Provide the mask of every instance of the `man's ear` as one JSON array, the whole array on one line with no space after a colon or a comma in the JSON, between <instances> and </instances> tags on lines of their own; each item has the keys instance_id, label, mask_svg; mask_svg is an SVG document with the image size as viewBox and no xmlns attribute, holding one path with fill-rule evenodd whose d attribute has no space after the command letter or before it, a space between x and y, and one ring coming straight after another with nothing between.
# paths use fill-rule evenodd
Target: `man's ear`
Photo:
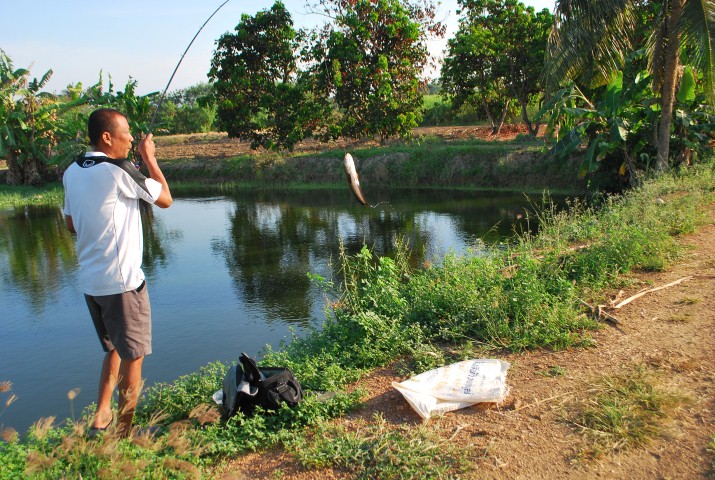
<instances>
[{"instance_id":1,"label":"man's ear","mask_svg":"<svg viewBox=\"0 0 715 480\"><path fill-rule=\"evenodd\" d=\"M106 144L110 146L112 145L112 136L110 132L106 132L106 131L102 133L101 140Z\"/></svg>"}]
</instances>

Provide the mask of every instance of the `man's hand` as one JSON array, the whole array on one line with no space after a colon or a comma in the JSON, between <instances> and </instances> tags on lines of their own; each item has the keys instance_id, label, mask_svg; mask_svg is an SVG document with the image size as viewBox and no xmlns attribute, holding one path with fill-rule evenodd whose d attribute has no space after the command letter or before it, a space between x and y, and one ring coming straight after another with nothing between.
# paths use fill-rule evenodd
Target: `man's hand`
<instances>
[{"instance_id":1,"label":"man's hand","mask_svg":"<svg viewBox=\"0 0 715 480\"><path fill-rule=\"evenodd\" d=\"M149 133L141 140L138 146L139 153L140 153L142 158L145 162L150 163L156 164L156 147L153 141L153 134Z\"/></svg>"},{"instance_id":2,"label":"man's hand","mask_svg":"<svg viewBox=\"0 0 715 480\"><path fill-rule=\"evenodd\" d=\"M161 208L168 208L173 202L169 187L156 159L156 147L153 141L153 134L149 133L139 142L138 149L146 165L150 177L162 184L162 191L160 195L156 200L154 204Z\"/></svg>"}]
</instances>

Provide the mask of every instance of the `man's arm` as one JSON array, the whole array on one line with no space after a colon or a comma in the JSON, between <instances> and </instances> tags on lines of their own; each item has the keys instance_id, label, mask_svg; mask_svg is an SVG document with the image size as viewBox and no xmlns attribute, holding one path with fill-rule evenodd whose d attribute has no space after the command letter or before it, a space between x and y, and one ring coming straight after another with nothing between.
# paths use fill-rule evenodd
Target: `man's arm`
<instances>
[{"instance_id":1,"label":"man's arm","mask_svg":"<svg viewBox=\"0 0 715 480\"><path fill-rule=\"evenodd\" d=\"M149 173L149 177L162 184L162 189L161 193L154 204L161 208L168 208L174 202L167 182L161 170L158 165L155 155L156 148L152 138L154 136L150 133L139 143L139 151L141 154Z\"/></svg>"},{"instance_id":2,"label":"man's arm","mask_svg":"<svg viewBox=\"0 0 715 480\"><path fill-rule=\"evenodd\" d=\"M65 218L67 227L70 232L76 234L76 231L73 222L72 216L66 215Z\"/></svg>"}]
</instances>

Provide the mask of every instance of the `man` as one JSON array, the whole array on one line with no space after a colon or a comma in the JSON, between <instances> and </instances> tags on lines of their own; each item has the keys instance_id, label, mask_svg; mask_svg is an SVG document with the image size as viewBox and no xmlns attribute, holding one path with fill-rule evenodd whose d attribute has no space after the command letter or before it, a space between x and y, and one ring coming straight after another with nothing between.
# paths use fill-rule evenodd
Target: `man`
<instances>
[{"instance_id":1,"label":"man","mask_svg":"<svg viewBox=\"0 0 715 480\"><path fill-rule=\"evenodd\" d=\"M90 432L95 433L106 429L114 421L110 403L115 386L119 385L119 417L117 423L117 434L125 437L129 435L142 382L141 373L144 356L151 353L151 315L148 293L141 267L143 244L139 200L167 209L173 202L167 182L157 163L154 144L151 133L141 141L138 148L149 172L150 179L141 174L127 158L133 140L126 117L119 110L103 108L93 112L88 119L88 134L93 148L69 167L63 177L65 196L64 212L69 231L77 234L77 253L79 265L79 282L105 354L100 377L97 410Z\"/></svg>"}]
</instances>

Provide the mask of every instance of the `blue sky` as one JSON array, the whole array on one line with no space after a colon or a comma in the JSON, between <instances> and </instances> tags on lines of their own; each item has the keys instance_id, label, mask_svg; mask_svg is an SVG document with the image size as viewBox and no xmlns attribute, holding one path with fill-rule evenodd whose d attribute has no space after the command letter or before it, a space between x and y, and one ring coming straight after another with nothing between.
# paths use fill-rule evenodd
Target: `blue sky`
<instances>
[{"instance_id":1,"label":"blue sky","mask_svg":"<svg viewBox=\"0 0 715 480\"><path fill-rule=\"evenodd\" d=\"M0 31L0 46L11 58L16 69L30 67L32 77L40 77L50 68L55 73L45 90L60 91L70 83L81 81L86 87L97 82L100 70L111 75L116 88L122 88L130 76L138 81L138 94L163 90L182 54L198 29L223 0L202 1L190 0L126 0L114 2L101 2L85 0L28 0L20 6L16 3L10 8L10 0L0 0L5 12L13 11L5 16ZM272 5L274 0L231 0L205 26L186 55L170 86L170 91L206 81L215 41L222 34L233 30L243 13L253 14ZM439 54L456 29L457 0L442 0L438 16L448 24L446 39L428 43L432 54ZM323 17L307 13L304 0L284 0L298 28L323 24ZM521 0L537 9L553 8L554 0Z\"/></svg>"}]
</instances>

